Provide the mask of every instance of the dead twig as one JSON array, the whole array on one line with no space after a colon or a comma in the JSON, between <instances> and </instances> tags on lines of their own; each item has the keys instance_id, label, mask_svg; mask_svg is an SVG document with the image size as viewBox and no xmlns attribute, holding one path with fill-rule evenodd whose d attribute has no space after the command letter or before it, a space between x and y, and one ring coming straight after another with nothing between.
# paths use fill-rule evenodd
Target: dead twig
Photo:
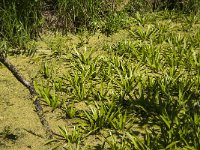
<instances>
[{"instance_id":1,"label":"dead twig","mask_svg":"<svg viewBox=\"0 0 200 150\"><path fill-rule=\"evenodd\" d=\"M28 89L30 93L33 98L36 97L34 100L33 104L34 104L36 111L37 114L40 120L40 121L45 129L46 131L46 133L49 139L52 139L53 137L53 132L50 128L49 124L44 115L42 105L41 107L40 100L36 91L32 82L27 81L20 73L16 67L7 60L7 58L2 54L4 53L0 53L0 61L14 76L14 77Z\"/></svg>"}]
</instances>

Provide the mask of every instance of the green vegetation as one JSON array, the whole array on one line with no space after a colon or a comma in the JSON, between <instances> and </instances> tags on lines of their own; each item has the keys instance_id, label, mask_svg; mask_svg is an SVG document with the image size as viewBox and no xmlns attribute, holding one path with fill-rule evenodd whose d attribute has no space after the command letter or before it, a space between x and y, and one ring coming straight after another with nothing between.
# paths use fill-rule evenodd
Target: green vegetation
<instances>
[{"instance_id":1,"label":"green vegetation","mask_svg":"<svg viewBox=\"0 0 200 150\"><path fill-rule=\"evenodd\" d=\"M64 122L54 129L54 138L45 143L55 149L90 149L135 150L180 149L200 149L200 63L200 17L198 9L200 5L198 0L181 0L173 2L174 6L168 1L153 1L115 0L111 1L101 0L97 1L91 0L86 1L78 0L58 0L54 2L50 1L27 1L22 7L17 0L8 6L12 2L2 1L0 12L4 15L0 20L1 53L6 53L9 59L14 53L20 60L21 54L25 54L30 59L30 63L41 68L31 74L38 96L41 100L46 115L54 114ZM10 131L0 131L0 138L4 139L11 135ZM18 12L18 8L25 8L22 12ZM16 141L21 136L16 136Z\"/></svg>"}]
</instances>

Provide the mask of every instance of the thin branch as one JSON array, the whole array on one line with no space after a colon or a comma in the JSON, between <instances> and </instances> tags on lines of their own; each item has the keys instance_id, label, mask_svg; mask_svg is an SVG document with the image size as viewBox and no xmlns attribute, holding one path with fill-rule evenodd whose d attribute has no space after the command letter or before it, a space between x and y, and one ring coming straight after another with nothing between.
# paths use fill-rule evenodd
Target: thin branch
<instances>
[{"instance_id":1,"label":"thin branch","mask_svg":"<svg viewBox=\"0 0 200 150\"><path fill-rule=\"evenodd\" d=\"M36 97L36 98L33 103L35 106L36 112L40 120L40 121L45 129L46 131L46 133L50 139L53 138L53 132L50 128L49 124L44 115L43 110L43 109L40 103L40 98L39 100L38 95L35 89L33 84L25 79L20 73L14 65L10 63L2 53L0 53L0 62L5 65L8 70L13 74L15 78L27 88L32 96L32 97Z\"/></svg>"},{"instance_id":2,"label":"thin branch","mask_svg":"<svg viewBox=\"0 0 200 150\"><path fill-rule=\"evenodd\" d=\"M15 78L27 88L31 94L31 95L35 95L37 94L34 87L31 83L26 80L25 79L19 72L16 67L9 62L5 57L0 57L0 62L5 65L8 70L13 74Z\"/></svg>"}]
</instances>

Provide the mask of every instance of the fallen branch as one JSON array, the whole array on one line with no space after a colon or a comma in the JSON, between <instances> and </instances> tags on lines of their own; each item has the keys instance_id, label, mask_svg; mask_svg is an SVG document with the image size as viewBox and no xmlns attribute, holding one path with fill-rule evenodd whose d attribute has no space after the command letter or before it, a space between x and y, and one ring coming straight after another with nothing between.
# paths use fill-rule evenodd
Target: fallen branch
<instances>
[{"instance_id":1,"label":"fallen branch","mask_svg":"<svg viewBox=\"0 0 200 150\"><path fill-rule=\"evenodd\" d=\"M52 139L53 137L53 132L50 128L48 121L46 120L43 112L43 109L40 103L40 98L39 100L38 95L35 89L33 84L25 79L20 73L14 65L10 63L2 53L0 53L0 62L4 65L5 65L8 70L14 75L14 77L28 89L30 93L33 98L36 97L33 103L35 106L36 112L40 120L40 121L45 129L47 135L49 139Z\"/></svg>"}]
</instances>

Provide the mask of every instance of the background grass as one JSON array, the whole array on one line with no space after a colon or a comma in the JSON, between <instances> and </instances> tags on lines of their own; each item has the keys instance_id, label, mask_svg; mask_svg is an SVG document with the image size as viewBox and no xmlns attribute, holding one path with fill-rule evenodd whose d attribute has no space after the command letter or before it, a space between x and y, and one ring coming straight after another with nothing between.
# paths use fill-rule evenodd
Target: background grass
<instances>
[{"instance_id":1,"label":"background grass","mask_svg":"<svg viewBox=\"0 0 200 150\"><path fill-rule=\"evenodd\" d=\"M97 1L93 0L86 1L78 0L55 0L57 1L48 0L34 1L36 0L20 1L17 0L13 1L6 1L4 0L0 2L0 12L2 17L0 21L1 29L0 28L1 36L1 41L6 41L7 45L8 45L14 48L18 47L21 49L25 49L28 47L26 43L32 39L38 37L42 30L49 29L58 30L65 34L69 31L77 32L86 29L90 31L94 32L99 29L108 35L115 31L124 25L123 19L126 15L125 14L133 15L137 11L151 11L169 9L173 9L188 13L197 13L199 6L199 0L184 0L171 2L165 1L142 0L138 1L132 0L112 0L114 1L100 0Z\"/></svg>"}]
</instances>

